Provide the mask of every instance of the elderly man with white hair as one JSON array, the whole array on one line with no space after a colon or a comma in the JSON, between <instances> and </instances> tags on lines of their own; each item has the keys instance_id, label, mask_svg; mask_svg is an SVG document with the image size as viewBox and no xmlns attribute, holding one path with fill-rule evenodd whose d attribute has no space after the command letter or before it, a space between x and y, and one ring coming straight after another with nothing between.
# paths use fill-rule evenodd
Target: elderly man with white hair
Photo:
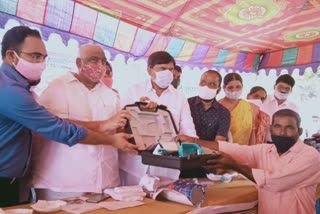
<instances>
[{"instance_id":1,"label":"elderly man with white hair","mask_svg":"<svg viewBox=\"0 0 320 214\"><path fill-rule=\"evenodd\" d=\"M119 182L118 152L115 147L107 145L76 145L70 148L62 144L58 144L41 136L36 136L33 142L33 153L31 167L31 185L35 188L38 199L53 200L62 198L80 196L87 193L101 193L103 189L118 186ZM109 120L107 134L114 134L118 128L124 127L126 120L131 116L126 110L120 110L119 99L116 93L101 82L102 77L104 76L106 71L107 61L103 49L99 46L90 44L80 47L78 56L76 63L78 69L78 73L69 72L65 75L51 82L48 87L38 99L38 103L46 107L51 113L70 120L85 121L98 121Z\"/></svg>"}]
</instances>

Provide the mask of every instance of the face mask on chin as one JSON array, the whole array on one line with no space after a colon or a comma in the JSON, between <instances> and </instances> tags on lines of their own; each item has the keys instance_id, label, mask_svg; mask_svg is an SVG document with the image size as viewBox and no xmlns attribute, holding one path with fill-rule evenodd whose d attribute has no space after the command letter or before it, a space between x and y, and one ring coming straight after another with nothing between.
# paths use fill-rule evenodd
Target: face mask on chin
<instances>
[{"instance_id":1,"label":"face mask on chin","mask_svg":"<svg viewBox=\"0 0 320 214\"><path fill-rule=\"evenodd\" d=\"M32 63L25 60L17 55L15 51L14 53L18 59L18 60L17 64L12 63L12 64L16 71L18 71L22 76L26 78L31 85L35 85L35 84L39 83L42 74L46 67L46 63L45 61L38 63Z\"/></svg>"},{"instance_id":2,"label":"face mask on chin","mask_svg":"<svg viewBox=\"0 0 320 214\"><path fill-rule=\"evenodd\" d=\"M171 71L169 70L164 70L156 72L155 71L155 76L156 76L154 80L153 80L159 87L163 89L168 88L171 83L173 79L173 75Z\"/></svg>"},{"instance_id":3,"label":"face mask on chin","mask_svg":"<svg viewBox=\"0 0 320 214\"><path fill-rule=\"evenodd\" d=\"M286 100L288 98L289 94L288 92L288 94L279 92L278 90L275 90L274 96L278 99L281 100Z\"/></svg>"},{"instance_id":4,"label":"face mask on chin","mask_svg":"<svg viewBox=\"0 0 320 214\"><path fill-rule=\"evenodd\" d=\"M201 99L206 101L210 101L215 98L217 93L217 89L212 89L206 86L199 86L198 90L198 94Z\"/></svg>"},{"instance_id":5,"label":"face mask on chin","mask_svg":"<svg viewBox=\"0 0 320 214\"><path fill-rule=\"evenodd\" d=\"M261 107L263 103L261 99L248 99L247 101L254 104L260 108L261 108Z\"/></svg>"},{"instance_id":6,"label":"face mask on chin","mask_svg":"<svg viewBox=\"0 0 320 214\"><path fill-rule=\"evenodd\" d=\"M97 65L89 64L83 64L80 70L81 73L85 76L91 81L96 83L100 81L105 74L106 71L107 70Z\"/></svg>"},{"instance_id":7,"label":"face mask on chin","mask_svg":"<svg viewBox=\"0 0 320 214\"><path fill-rule=\"evenodd\" d=\"M296 139L293 137L281 136L275 135L271 135L272 142L268 142L274 144L276 146L278 153L280 153L282 154L286 152L296 143Z\"/></svg>"}]
</instances>

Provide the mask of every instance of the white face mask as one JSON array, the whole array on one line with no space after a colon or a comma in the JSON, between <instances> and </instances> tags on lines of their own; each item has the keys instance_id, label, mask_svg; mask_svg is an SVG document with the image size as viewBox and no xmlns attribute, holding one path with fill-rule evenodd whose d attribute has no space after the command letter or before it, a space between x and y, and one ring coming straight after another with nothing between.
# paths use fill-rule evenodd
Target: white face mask
<instances>
[{"instance_id":1,"label":"white face mask","mask_svg":"<svg viewBox=\"0 0 320 214\"><path fill-rule=\"evenodd\" d=\"M235 99L235 100L239 99L242 93L242 90L238 91L234 91L232 92L225 90L225 94L227 98L228 97L230 99Z\"/></svg>"},{"instance_id":2,"label":"white face mask","mask_svg":"<svg viewBox=\"0 0 320 214\"><path fill-rule=\"evenodd\" d=\"M288 94L279 92L278 90L275 90L275 94L274 92L275 97L279 99L280 100L286 100L288 98L289 94L288 92Z\"/></svg>"},{"instance_id":3,"label":"white face mask","mask_svg":"<svg viewBox=\"0 0 320 214\"><path fill-rule=\"evenodd\" d=\"M198 91L199 97L204 100L211 100L216 97L217 91L219 89L210 89L209 87L205 86L199 86Z\"/></svg>"},{"instance_id":4,"label":"white face mask","mask_svg":"<svg viewBox=\"0 0 320 214\"><path fill-rule=\"evenodd\" d=\"M156 77L153 81L161 88L168 88L171 83L173 79L173 73L169 70L162 70L164 71L155 72Z\"/></svg>"},{"instance_id":5,"label":"white face mask","mask_svg":"<svg viewBox=\"0 0 320 214\"><path fill-rule=\"evenodd\" d=\"M27 61L20 57L15 53L15 54L19 60L17 64L15 65L14 63L13 65L18 72L28 80L34 81L38 81L41 79L41 75L45 69L46 67L46 62L44 61L40 63L32 63Z\"/></svg>"},{"instance_id":6,"label":"white face mask","mask_svg":"<svg viewBox=\"0 0 320 214\"><path fill-rule=\"evenodd\" d=\"M248 99L247 101L254 104L260 108L261 108L261 107L263 103L261 99Z\"/></svg>"}]
</instances>

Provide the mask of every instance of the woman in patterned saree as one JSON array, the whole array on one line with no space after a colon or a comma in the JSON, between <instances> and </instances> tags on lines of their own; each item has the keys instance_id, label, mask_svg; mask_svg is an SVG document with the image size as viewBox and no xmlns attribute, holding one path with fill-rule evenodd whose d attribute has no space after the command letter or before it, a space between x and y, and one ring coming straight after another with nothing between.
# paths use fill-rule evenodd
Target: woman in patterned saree
<instances>
[{"instance_id":1,"label":"woman in patterned saree","mask_svg":"<svg viewBox=\"0 0 320 214\"><path fill-rule=\"evenodd\" d=\"M267 96L267 92L264 88L259 86L256 86L252 88L251 89L247 96L247 100L254 106L252 106L255 112L257 112L255 119L255 136L256 144L258 144L265 143L269 127L270 122L270 118L269 115L261 110L262 103L263 103Z\"/></svg>"}]
</instances>

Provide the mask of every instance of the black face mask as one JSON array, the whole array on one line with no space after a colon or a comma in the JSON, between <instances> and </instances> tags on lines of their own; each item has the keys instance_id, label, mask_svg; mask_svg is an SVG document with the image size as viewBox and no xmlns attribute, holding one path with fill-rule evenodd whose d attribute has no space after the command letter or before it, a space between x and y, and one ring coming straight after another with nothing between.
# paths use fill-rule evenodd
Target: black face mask
<instances>
[{"instance_id":1,"label":"black face mask","mask_svg":"<svg viewBox=\"0 0 320 214\"><path fill-rule=\"evenodd\" d=\"M280 153L282 154L286 152L296 143L296 139L294 137L280 136L275 135L271 135L272 141L267 143L271 143L275 145L277 149L278 153Z\"/></svg>"},{"instance_id":2,"label":"black face mask","mask_svg":"<svg viewBox=\"0 0 320 214\"><path fill-rule=\"evenodd\" d=\"M180 79L172 79L174 80L170 83L175 87L173 88L177 88L178 87L180 83Z\"/></svg>"}]
</instances>

